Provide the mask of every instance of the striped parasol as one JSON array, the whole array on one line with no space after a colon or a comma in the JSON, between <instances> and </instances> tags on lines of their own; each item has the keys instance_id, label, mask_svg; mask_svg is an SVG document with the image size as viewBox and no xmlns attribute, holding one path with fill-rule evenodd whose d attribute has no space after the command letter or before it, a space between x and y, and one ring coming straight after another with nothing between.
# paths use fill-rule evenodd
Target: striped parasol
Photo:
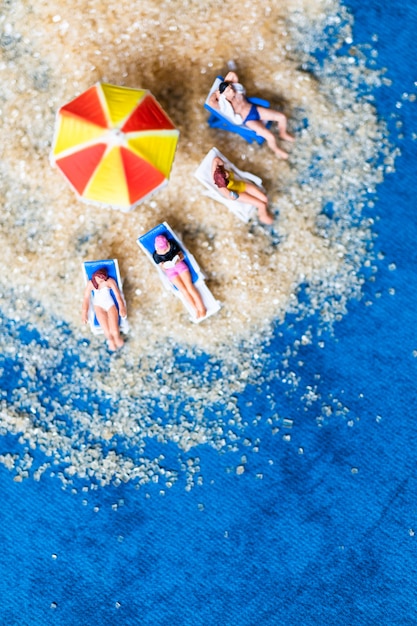
<instances>
[{"instance_id":1,"label":"striped parasol","mask_svg":"<svg viewBox=\"0 0 417 626\"><path fill-rule=\"evenodd\" d=\"M127 212L164 185L168 180L174 158L179 132L149 90L126 88L103 83L98 83L58 110L51 156L51 161L62 173L82 200L114 207Z\"/></svg>"}]
</instances>

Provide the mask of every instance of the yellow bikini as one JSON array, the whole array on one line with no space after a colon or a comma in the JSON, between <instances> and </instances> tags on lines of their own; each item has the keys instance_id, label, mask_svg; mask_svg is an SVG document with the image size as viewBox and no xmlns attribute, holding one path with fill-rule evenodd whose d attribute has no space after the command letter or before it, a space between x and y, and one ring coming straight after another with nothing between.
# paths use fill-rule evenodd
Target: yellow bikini
<instances>
[{"instance_id":1,"label":"yellow bikini","mask_svg":"<svg viewBox=\"0 0 417 626\"><path fill-rule=\"evenodd\" d=\"M246 189L246 184L244 181L240 180L235 180L234 175L232 171L228 171L228 177L227 188L228 190L237 192L238 194L243 193Z\"/></svg>"}]
</instances>

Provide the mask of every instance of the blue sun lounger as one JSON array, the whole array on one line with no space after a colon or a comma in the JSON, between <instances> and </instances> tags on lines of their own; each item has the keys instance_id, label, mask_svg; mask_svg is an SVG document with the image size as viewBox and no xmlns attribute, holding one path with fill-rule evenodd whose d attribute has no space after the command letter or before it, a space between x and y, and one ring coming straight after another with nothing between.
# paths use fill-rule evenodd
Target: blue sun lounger
<instances>
[{"instance_id":1,"label":"blue sun lounger","mask_svg":"<svg viewBox=\"0 0 417 626\"><path fill-rule=\"evenodd\" d=\"M221 307L220 303L216 300L211 292L205 283L206 277L200 268L195 258L187 249L182 242L180 238L165 221L152 229L137 239L138 246L142 249L157 271L160 279L165 288L170 291L181 300L186 309L190 313L191 321L195 323L199 323L219 311ZM184 260L187 264L190 270L192 281L199 292L203 301L207 311L205 317L201 318L196 318L194 310L183 295L168 278L160 265L155 263L153 257L155 237L159 235L163 235L170 239L176 240L180 247L184 255Z\"/></svg>"},{"instance_id":2,"label":"blue sun lounger","mask_svg":"<svg viewBox=\"0 0 417 626\"><path fill-rule=\"evenodd\" d=\"M208 120L209 127L224 130L238 134L249 143L253 143L255 141L260 145L264 143L265 139L255 133L256 132L243 124L239 125L234 122L209 104L209 98L218 88L221 82L224 80L222 76L217 76L210 90L203 107L210 113ZM270 109L270 103L263 99L255 97L248 97L247 100L253 104L262 106ZM265 127L269 127L271 123L269 121Z\"/></svg>"},{"instance_id":3,"label":"blue sun lounger","mask_svg":"<svg viewBox=\"0 0 417 626\"><path fill-rule=\"evenodd\" d=\"M117 259L112 259L110 260L86 261L83 264L83 268L84 280L86 285L91 278L94 272L104 267L107 269L109 277L115 280L124 299L120 274ZM88 319L91 329L94 334L102 334L103 330L99 324L94 311L93 300L94 296L92 291L88 314ZM129 326L127 318L123 318L119 316L119 325L122 332L126 334L129 332ZM112 290L111 294L118 310L118 305L117 300Z\"/></svg>"}]
</instances>

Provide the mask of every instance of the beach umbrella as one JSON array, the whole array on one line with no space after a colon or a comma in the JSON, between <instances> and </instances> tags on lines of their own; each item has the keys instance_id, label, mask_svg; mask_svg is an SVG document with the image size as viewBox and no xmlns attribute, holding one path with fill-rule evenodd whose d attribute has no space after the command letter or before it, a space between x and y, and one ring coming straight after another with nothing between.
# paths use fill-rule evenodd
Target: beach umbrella
<instances>
[{"instance_id":1,"label":"beach umbrella","mask_svg":"<svg viewBox=\"0 0 417 626\"><path fill-rule=\"evenodd\" d=\"M59 169L83 201L113 206L125 211L131 210L139 203L167 183L174 158L179 132L149 90L123 87L102 83L98 83L58 110L50 162Z\"/></svg>"}]
</instances>

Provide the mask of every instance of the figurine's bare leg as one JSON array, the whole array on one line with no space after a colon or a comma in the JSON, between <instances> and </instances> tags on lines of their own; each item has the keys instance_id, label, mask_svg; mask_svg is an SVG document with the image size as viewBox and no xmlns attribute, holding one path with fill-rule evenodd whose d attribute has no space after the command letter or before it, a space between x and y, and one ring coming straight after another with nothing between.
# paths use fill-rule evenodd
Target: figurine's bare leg
<instances>
[{"instance_id":1,"label":"figurine's bare leg","mask_svg":"<svg viewBox=\"0 0 417 626\"><path fill-rule=\"evenodd\" d=\"M111 335L115 344L117 348L120 348L125 344L120 334L119 319L119 314L116 306L114 306L109 309L108 314L109 326Z\"/></svg>"},{"instance_id":2,"label":"figurine's bare leg","mask_svg":"<svg viewBox=\"0 0 417 626\"><path fill-rule=\"evenodd\" d=\"M193 284L191 274L189 271L184 271L172 280L173 284L180 290L196 312L196 318L204 317L206 314L206 309L203 302L201 297L198 291Z\"/></svg>"},{"instance_id":3,"label":"figurine's bare leg","mask_svg":"<svg viewBox=\"0 0 417 626\"><path fill-rule=\"evenodd\" d=\"M246 186L245 192L246 192L252 196L254 196L260 200L266 205L268 204L268 199L265 193L258 187L253 183L245 180Z\"/></svg>"},{"instance_id":4,"label":"figurine's bare leg","mask_svg":"<svg viewBox=\"0 0 417 626\"><path fill-rule=\"evenodd\" d=\"M287 132L287 120L286 116L282 113L273 109L268 108L260 106L256 106L257 109L262 121L264 122L273 121L277 123L279 137L284 140L289 142L293 142L295 141L294 137Z\"/></svg>"},{"instance_id":5,"label":"figurine's bare leg","mask_svg":"<svg viewBox=\"0 0 417 626\"><path fill-rule=\"evenodd\" d=\"M94 307L97 319L101 327L108 342L109 350L114 351L123 345L123 341L120 335L118 321L118 314L116 306L111 307L108 312L99 306Z\"/></svg>"},{"instance_id":6,"label":"figurine's bare leg","mask_svg":"<svg viewBox=\"0 0 417 626\"><path fill-rule=\"evenodd\" d=\"M259 120L251 120L246 122L246 126L254 130L256 134L264 138L272 151L279 157L283 159L288 159L288 153L280 149L277 144L276 139L273 133L267 129L263 123Z\"/></svg>"},{"instance_id":7,"label":"figurine's bare leg","mask_svg":"<svg viewBox=\"0 0 417 626\"><path fill-rule=\"evenodd\" d=\"M206 308L199 292L194 285L192 281L191 272L187 271L182 273L178 276L183 283L187 292L191 297L194 302L194 305L197 311L197 318L205 317L206 313Z\"/></svg>"},{"instance_id":8,"label":"figurine's bare leg","mask_svg":"<svg viewBox=\"0 0 417 626\"><path fill-rule=\"evenodd\" d=\"M270 214L267 209L268 200L266 196L254 185L249 190L249 186L247 184L247 190L239 194L239 201L241 201L252 205L256 207L258 211L259 221L265 224L271 225L274 220Z\"/></svg>"}]
</instances>

